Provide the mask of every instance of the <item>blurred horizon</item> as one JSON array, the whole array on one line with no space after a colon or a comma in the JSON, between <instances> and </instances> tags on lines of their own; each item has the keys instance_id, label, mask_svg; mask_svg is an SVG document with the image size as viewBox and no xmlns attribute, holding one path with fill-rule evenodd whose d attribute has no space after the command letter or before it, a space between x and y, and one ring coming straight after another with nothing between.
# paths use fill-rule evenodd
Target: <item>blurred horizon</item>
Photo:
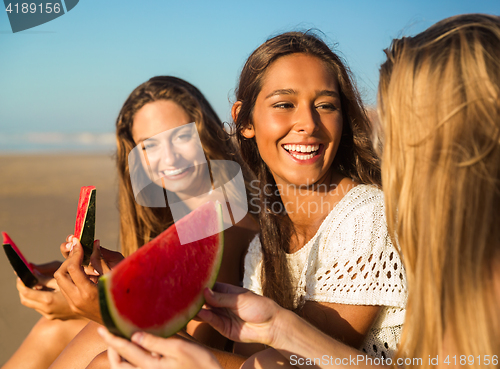
<instances>
[{"instance_id":1,"label":"blurred horizon","mask_svg":"<svg viewBox=\"0 0 500 369\"><path fill-rule=\"evenodd\" d=\"M135 87L156 75L172 75L185 79L199 88L212 105L222 121L230 122L230 108L240 70L249 54L269 37L286 31L314 29L345 60L352 71L365 104L375 106L379 66L384 60L383 49L388 47L393 38L418 33L441 19L458 14L474 12L500 14L500 2L496 0L469 1L465 0L420 1L394 0L344 2L336 0L292 1L258 1L247 3L224 0L213 2L200 1L180 2L153 0L148 1L82 0L68 13L43 25L13 34L5 11L0 12L0 152L108 151L115 149L114 123L123 102Z\"/></svg>"}]
</instances>

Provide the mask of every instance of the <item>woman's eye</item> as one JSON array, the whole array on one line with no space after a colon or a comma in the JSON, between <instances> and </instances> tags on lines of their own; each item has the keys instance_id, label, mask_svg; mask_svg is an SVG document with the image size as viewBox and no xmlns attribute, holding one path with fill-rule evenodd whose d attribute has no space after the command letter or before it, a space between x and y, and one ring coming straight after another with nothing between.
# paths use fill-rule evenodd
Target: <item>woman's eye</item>
<instances>
[{"instance_id":1,"label":"woman's eye","mask_svg":"<svg viewBox=\"0 0 500 369\"><path fill-rule=\"evenodd\" d=\"M287 103L286 102L282 103L277 103L273 105L273 108L282 109L289 109L294 107L295 106L291 103Z\"/></svg>"},{"instance_id":2,"label":"woman's eye","mask_svg":"<svg viewBox=\"0 0 500 369\"><path fill-rule=\"evenodd\" d=\"M324 103L316 106L317 109L322 110L327 110L332 111L337 110L336 106L334 104L328 103Z\"/></svg>"},{"instance_id":3,"label":"woman's eye","mask_svg":"<svg viewBox=\"0 0 500 369\"><path fill-rule=\"evenodd\" d=\"M186 142L188 141L193 137L189 134L182 134L178 136L175 139L175 141L180 142Z\"/></svg>"},{"instance_id":4,"label":"woman's eye","mask_svg":"<svg viewBox=\"0 0 500 369\"><path fill-rule=\"evenodd\" d=\"M143 143L143 150L153 150L157 147L159 146L155 143L151 142L148 143Z\"/></svg>"}]
</instances>

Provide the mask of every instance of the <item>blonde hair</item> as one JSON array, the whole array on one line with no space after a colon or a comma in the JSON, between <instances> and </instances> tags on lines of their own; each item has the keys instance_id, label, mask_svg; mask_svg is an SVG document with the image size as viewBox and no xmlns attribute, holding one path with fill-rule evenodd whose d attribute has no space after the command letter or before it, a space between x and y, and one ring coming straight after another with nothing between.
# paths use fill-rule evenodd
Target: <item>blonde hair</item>
<instances>
[{"instance_id":1,"label":"blonde hair","mask_svg":"<svg viewBox=\"0 0 500 369\"><path fill-rule=\"evenodd\" d=\"M381 66L379 92L379 113L383 129L382 180L384 188L388 226L393 242L400 247L407 274L409 294L405 323L398 356L405 358L422 358L423 367L431 366L428 359L439 355L441 365L448 354L450 362L454 363L452 356L456 355L457 364L464 364L460 356L467 355L464 367L498 367L485 364L484 355L498 355L500 351L500 334L495 308L498 304L494 292L492 267L500 245L500 18L496 16L472 14L452 17L439 22L417 36L395 40L386 52L388 60Z\"/></svg>"}]
</instances>

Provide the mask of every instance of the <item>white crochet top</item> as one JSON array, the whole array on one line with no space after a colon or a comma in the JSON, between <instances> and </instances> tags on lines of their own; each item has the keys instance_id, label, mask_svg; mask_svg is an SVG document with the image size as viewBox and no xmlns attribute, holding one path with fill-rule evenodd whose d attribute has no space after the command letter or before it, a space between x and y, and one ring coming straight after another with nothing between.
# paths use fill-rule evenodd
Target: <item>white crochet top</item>
<instances>
[{"instance_id":1,"label":"white crochet top","mask_svg":"<svg viewBox=\"0 0 500 369\"><path fill-rule=\"evenodd\" d=\"M297 303L301 300L354 305L377 305L384 306L367 335L360 349L369 354L378 357L394 357L405 316L405 308L407 296L405 272L397 252L390 240L385 219L383 192L371 185L358 185L349 191L327 216L314 236L306 245L296 252L287 256L292 276L296 287ZM260 241L258 235L251 243L245 259L244 287L262 296L261 272L262 266L262 255Z\"/></svg>"}]
</instances>

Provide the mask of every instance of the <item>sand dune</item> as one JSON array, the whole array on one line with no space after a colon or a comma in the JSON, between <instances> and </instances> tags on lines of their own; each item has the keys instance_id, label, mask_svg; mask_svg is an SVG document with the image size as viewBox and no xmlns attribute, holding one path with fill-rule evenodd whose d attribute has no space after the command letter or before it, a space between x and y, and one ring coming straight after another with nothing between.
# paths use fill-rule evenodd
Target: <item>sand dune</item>
<instances>
[{"instance_id":1,"label":"sand dune","mask_svg":"<svg viewBox=\"0 0 500 369\"><path fill-rule=\"evenodd\" d=\"M117 250L118 242L117 181L113 155L97 155L55 154L51 155L0 155L0 230L8 232L30 262L41 263L62 259L58 247L73 230L80 187L87 185L96 185L97 192L96 237L100 239L103 246ZM2 296L0 300L0 366L4 363L18 347L40 315L35 311L21 305L15 285L16 278L2 250L0 257L0 289Z\"/></svg>"}]
</instances>

